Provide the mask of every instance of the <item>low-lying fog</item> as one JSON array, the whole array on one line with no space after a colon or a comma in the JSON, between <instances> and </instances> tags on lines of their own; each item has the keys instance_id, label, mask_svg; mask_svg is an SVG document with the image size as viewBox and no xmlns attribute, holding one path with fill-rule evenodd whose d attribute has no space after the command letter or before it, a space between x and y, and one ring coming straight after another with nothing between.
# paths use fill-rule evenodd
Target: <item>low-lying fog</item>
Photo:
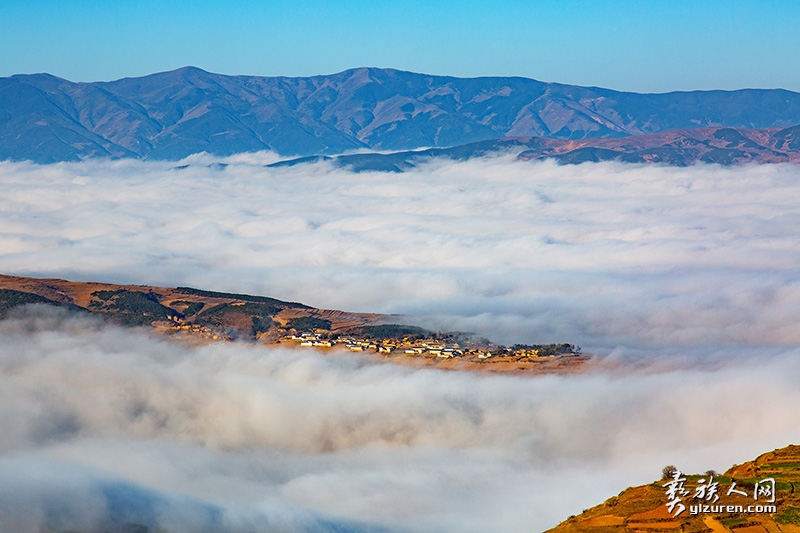
<instances>
[{"instance_id":1,"label":"low-lying fog","mask_svg":"<svg viewBox=\"0 0 800 533\"><path fill-rule=\"evenodd\" d=\"M598 356L603 370L586 376L534 378L468 375L381 365L350 355L329 356L236 344L192 348L171 344L141 331L119 329L44 308L23 309L0 325L0 523L2 531L91 530L134 522L170 531L533 531L545 529L631 485L653 481L668 462L688 471L722 470L772 448L800 441L799 341L800 169L786 165L673 168L639 165L523 163L501 158L456 162L438 161L406 174L353 173L321 164L267 170L268 153L220 159L200 156L178 163L122 161L48 165L0 163L0 273L199 288L263 294L326 308L405 314L407 322L448 330L470 331L500 342L571 342Z\"/></svg>"}]
</instances>

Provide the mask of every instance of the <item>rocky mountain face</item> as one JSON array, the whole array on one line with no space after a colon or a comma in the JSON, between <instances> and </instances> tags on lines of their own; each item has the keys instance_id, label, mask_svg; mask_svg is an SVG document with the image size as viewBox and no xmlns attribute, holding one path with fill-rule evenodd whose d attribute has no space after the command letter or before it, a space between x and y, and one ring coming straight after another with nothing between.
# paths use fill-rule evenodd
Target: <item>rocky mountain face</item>
<instances>
[{"instance_id":1,"label":"rocky mountain face","mask_svg":"<svg viewBox=\"0 0 800 533\"><path fill-rule=\"evenodd\" d=\"M610 138L707 127L781 129L800 123L800 93L781 90L696 91L659 94L640 94L543 82L519 77L459 78L418 74L389 69L359 68L331 75L300 78L219 75L188 67L174 71L108 82L76 83L45 74L0 77L0 159L29 160L44 163L96 157L123 157L177 159L202 151L218 155L270 149L287 156L330 155L358 149L411 150L423 147L448 147L501 138L540 137L567 140Z\"/></svg>"}]
</instances>

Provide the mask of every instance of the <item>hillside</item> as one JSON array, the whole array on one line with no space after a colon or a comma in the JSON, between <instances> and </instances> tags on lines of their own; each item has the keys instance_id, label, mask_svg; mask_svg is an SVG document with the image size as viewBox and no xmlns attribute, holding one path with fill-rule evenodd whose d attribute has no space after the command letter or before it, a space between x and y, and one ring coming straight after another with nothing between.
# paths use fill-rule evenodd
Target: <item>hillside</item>
<instances>
[{"instance_id":1,"label":"hillside","mask_svg":"<svg viewBox=\"0 0 800 533\"><path fill-rule=\"evenodd\" d=\"M42 303L100 316L124 325L187 326L196 326L195 331L202 331L214 338L237 339L273 338L280 327L302 319L323 321L331 331L345 331L351 328L373 325L386 318L382 315L362 314L316 309L300 303L283 301L269 297L208 291L185 287L172 288L87 282L74 282L58 279L42 279L0 275L0 318L5 318L14 307L30 303Z\"/></svg>"},{"instance_id":2,"label":"hillside","mask_svg":"<svg viewBox=\"0 0 800 533\"><path fill-rule=\"evenodd\" d=\"M321 156L290 159L272 163L269 167L279 167L323 161L358 172L368 171L403 172L412 169L434 157L462 160L493 154L512 153L521 161L552 159L562 164L579 164L584 162L617 161L632 163L657 163L675 166L686 166L698 163L709 163L725 165L741 164L750 162L765 163L797 162L800 158L800 125L778 130L768 129L700 128L618 138L592 138L577 140L568 140L541 138L512 138L479 142L455 147L385 153L364 153L329 157Z\"/></svg>"},{"instance_id":3,"label":"hillside","mask_svg":"<svg viewBox=\"0 0 800 533\"><path fill-rule=\"evenodd\" d=\"M64 308L76 313L84 313L126 326L146 326L173 339L194 342L229 341L235 340L325 351L346 351L364 353L393 363L414 366L429 366L452 370L471 370L506 373L561 373L578 371L589 358L580 354L580 348L567 343L555 344L501 346L484 339L472 339L468 334L434 332L419 327L395 323L395 316L318 309L296 302L288 302L264 296L218 292L185 287L172 288L45 279L0 275L0 320L13 316L14 309L30 304L41 304Z\"/></svg>"},{"instance_id":4,"label":"hillside","mask_svg":"<svg viewBox=\"0 0 800 533\"><path fill-rule=\"evenodd\" d=\"M0 159L30 160L42 163L77 160L89 157L128 157L175 160L202 151L220 155L269 149L288 156L329 155L360 149L399 151L431 147L448 147L508 137L538 137L564 139L610 138L709 127L780 129L800 124L800 94L783 90L694 91L659 94L642 94L550 83L519 77L454 78L375 68L360 68L329 75L297 78L218 75L188 66L179 70L109 82L75 83L46 74L20 75L0 79Z\"/></svg>"},{"instance_id":5,"label":"hillside","mask_svg":"<svg viewBox=\"0 0 800 533\"><path fill-rule=\"evenodd\" d=\"M689 493L681 498L686 510L676 515L678 504L669 512L665 484L670 480L662 479L651 484L627 489L603 503L568 519L549 531L553 533L601 533L646 531L736 533L800 533L800 445L791 445L764 454L752 461L733 466L722 475L709 472L702 474L685 474L684 487ZM753 493L757 486L772 486L768 479L775 479L775 497L773 502L763 493L755 500ZM718 481L717 493L719 499L707 499L710 489L700 498L695 498L698 486L707 485ZM758 509L756 506L775 506L775 509ZM710 506L707 510L694 507L701 504ZM745 494L728 493L731 489ZM709 481L709 474L713 474L713 481Z\"/></svg>"}]
</instances>

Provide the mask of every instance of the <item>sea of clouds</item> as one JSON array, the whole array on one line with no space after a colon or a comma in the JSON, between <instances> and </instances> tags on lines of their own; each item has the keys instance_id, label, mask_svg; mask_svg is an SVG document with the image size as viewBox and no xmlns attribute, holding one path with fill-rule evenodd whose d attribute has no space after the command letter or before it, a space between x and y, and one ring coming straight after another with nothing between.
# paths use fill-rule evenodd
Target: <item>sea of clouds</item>
<instances>
[{"instance_id":1,"label":"sea of clouds","mask_svg":"<svg viewBox=\"0 0 800 533\"><path fill-rule=\"evenodd\" d=\"M193 348L46 308L23 309L0 325L0 530L13 531L65 530L98 531L132 522L177 531L541 531L631 485L651 482L668 462L688 471L722 470L770 449L800 441L799 341L800 169L790 165L680 168L602 163L563 167L550 162L526 163L500 157L459 162L435 160L409 173L353 173L325 163L266 169L271 153L219 158L198 155L182 162L92 161L42 166L0 162L0 273L266 294L319 307L404 315L400 321L436 329L469 331L499 342L571 342L596 355L596 372L570 377L483 376L396 367L345 354L332 356L232 343Z\"/></svg>"}]
</instances>

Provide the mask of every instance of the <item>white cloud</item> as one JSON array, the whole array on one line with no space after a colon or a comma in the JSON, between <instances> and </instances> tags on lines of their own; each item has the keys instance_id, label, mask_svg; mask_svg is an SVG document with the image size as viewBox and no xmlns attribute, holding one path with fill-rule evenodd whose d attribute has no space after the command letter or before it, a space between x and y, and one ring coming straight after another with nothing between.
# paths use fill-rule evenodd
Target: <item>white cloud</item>
<instances>
[{"instance_id":1,"label":"white cloud","mask_svg":"<svg viewBox=\"0 0 800 533\"><path fill-rule=\"evenodd\" d=\"M121 505L129 515L176 531L218 527L232 531L252 531L248 523L286 524L287 530L326 530L325 524L349 523L416 531L541 530L629 486L651 481L668 462L689 470L722 469L800 436L799 392L793 382L798 370L797 351L717 362L713 367L642 372L626 368L572 377L522 378L407 369L342 354L333 356L231 343L191 348L172 344L139 331L119 329L53 310L32 308L0 324L0 411L4 430L0 442L0 493L21 495L6 501L34 524L19 531L35 530L55 508L84 519L76 527L97 523ZM118 491L131 496L116 505Z\"/></svg>"},{"instance_id":2,"label":"white cloud","mask_svg":"<svg viewBox=\"0 0 800 533\"><path fill-rule=\"evenodd\" d=\"M793 318L797 278L798 169L794 166L714 167L671 168L608 164L558 166L552 163L518 163L502 158L455 163L435 161L417 171L401 174L369 173L355 174L322 164L276 169L263 168L270 154L229 159L222 169L214 159L197 155L184 170L174 164L125 161L50 165L0 163L1 271L165 285L187 284L214 289L254 292L330 308L409 314L421 321L476 331L503 341L571 341L601 352L619 345L653 348L711 345L796 345L800 331Z\"/></svg>"},{"instance_id":3,"label":"white cloud","mask_svg":"<svg viewBox=\"0 0 800 533\"><path fill-rule=\"evenodd\" d=\"M97 496L97 485L134 486L179 513L209 505L230 530L248 531L265 522L307 531L340 520L426 531L540 530L631 485L652 481L666 462L688 470L722 469L798 438L796 349L800 335L796 317L800 170L790 165L674 168L609 164L565 165L516 163L506 158L453 162L437 161L408 174L353 173L322 164L268 170L269 153L220 160L196 155L183 170L173 163L124 161L37 165L0 163L0 272L261 293L326 308L405 314L421 325L476 332L502 342L572 342L603 356L603 373L567 378L482 377L372 365L353 357L325 357L232 344L188 349L81 319L41 313L0 324L0 469L28 469L0 489L13 492L26 483L31 508L47 509L42 486L53 485L57 494L76 494L71 513L102 517L109 499ZM57 465L48 478L36 474L45 464Z\"/></svg>"}]
</instances>

